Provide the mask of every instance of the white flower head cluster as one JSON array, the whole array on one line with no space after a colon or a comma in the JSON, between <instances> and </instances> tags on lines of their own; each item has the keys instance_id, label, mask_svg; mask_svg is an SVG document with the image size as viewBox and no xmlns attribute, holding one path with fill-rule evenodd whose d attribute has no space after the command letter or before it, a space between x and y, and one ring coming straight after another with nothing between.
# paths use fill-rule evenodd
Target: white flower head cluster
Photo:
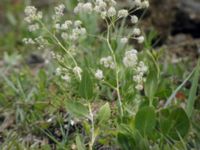
<instances>
[{"instance_id":1,"label":"white flower head cluster","mask_svg":"<svg viewBox=\"0 0 200 150\"><path fill-rule=\"evenodd\" d=\"M131 49L133 50L127 51L126 50L125 55L123 59L123 62L125 66L125 67L129 68L127 67L135 67L137 65L138 61L137 50L135 49Z\"/></svg>"},{"instance_id":2,"label":"white flower head cluster","mask_svg":"<svg viewBox=\"0 0 200 150\"><path fill-rule=\"evenodd\" d=\"M104 19L107 17L112 17L116 16L120 18L125 17L129 16L128 15L128 10L124 9L117 11L116 8L116 4L117 4L115 0L95 0L94 3L88 2L84 3L80 2L78 4L74 9L74 12L77 13L89 13L93 12L93 11L97 13Z\"/></svg>"},{"instance_id":3,"label":"white flower head cluster","mask_svg":"<svg viewBox=\"0 0 200 150\"><path fill-rule=\"evenodd\" d=\"M28 26L28 30L31 32L33 32L39 29L40 27L38 23L36 23Z\"/></svg>"},{"instance_id":4,"label":"white flower head cluster","mask_svg":"<svg viewBox=\"0 0 200 150\"><path fill-rule=\"evenodd\" d=\"M25 19L25 20L27 23L31 23L35 21L35 20L39 20L42 19L42 12L38 11L37 10L34 6L28 6L24 9L26 10L24 11L26 16Z\"/></svg>"},{"instance_id":5,"label":"white flower head cluster","mask_svg":"<svg viewBox=\"0 0 200 150\"><path fill-rule=\"evenodd\" d=\"M23 40L22 40L24 44L29 45L35 45L39 48L37 49L44 49L47 44L48 46L48 41L44 38L41 36L38 37L33 39L31 38L23 38Z\"/></svg>"},{"instance_id":6,"label":"white flower head cluster","mask_svg":"<svg viewBox=\"0 0 200 150\"><path fill-rule=\"evenodd\" d=\"M65 5L63 4L61 4L59 5L54 8L55 12L55 15L53 15L53 19L55 19L55 21L61 20L59 19L63 16L64 16Z\"/></svg>"},{"instance_id":7,"label":"white flower head cluster","mask_svg":"<svg viewBox=\"0 0 200 150\"><path fill-rule=\"evenodd\" d=\"M141 30L138 28L134 28L133 31L133 35L135 36L139 36L141 34Z\"/></svg>"},{"instance_id":8,"label":"white flower head cluster","mask_svg":"<svg viewBox=\"0 0 200 150\"><path fill-rule=\"evenodd\" d=\"M120 10L119 9L118 16L120 18L127 17L129 13L128 14L128 10L124 9Z\"/></svg>"},{"instance_id":9,"label":"white flower head cluster","mask_svg":"<svg viewBox=\"0 0 200 150\"><path fill-rule=\"evenodd\" d=\"M73 71L76 76L81 80L82 79L81 72L82 74L82 69L78 66L77 66L73 68Z\"/></svg>"},{"instance_id":10,"label":"white flower head cluster","mask_svg":"<svg viewBox=\"0 0 200 150\"><path fill-rule=\"evenodd\" d=\"M102 80L104 78L103 71L99 69L95 72L95 76L98 80Z\"/></svg>"},{"instance_id":11,"label":"white flower head cluster","mask_svg":"<svg viewBox=\"0 0 200 150\"><path fill-rule=\"evenodd\" d=\"M64 61L64 57L61 55L52 51L51 50L51 54L50 52L52 58L61 63L65 62Z\"/></svg>"},{"instance_id":12,"label":"white flower head cluster","mask_svg":"<svg viewBox=\"0 0 200 150\"><path fill-rule=\"evenodd\" d=\"M86 13L90 13L94 10L93 9L92 3L89 2L85 3L80 3L82 2L78 3L79 4L75 7L74 12L75 13L82 13L82 12Z\"/></svg>"},{"instance_id":13,"label":"white flower head cluster","mask_svg":"<svg viewBox=\"0 0 200 150\"><path fill-rule=\"evenodd\" d=\"M136 39L139 44L142 44L143 43L145 39L143 35L140 34L142 33L140 29L136 27L136 28L133 29L133 33L134 39Z\"/></svg>"},{"instance_id":14,"label":"white flower head cluster","mask_svg":"<svg viewBox=\"0 0 200 150\"><path fill-rule=\"evenodd\" d=\"M137 16L136 15L132 15L134 16L131 16L131 23L135 24L138 23L138 19L139 20Z\"/></svg>"},{"instance_id":15,"label":"white flower head cluster","mask_svg":"<svg viewBox=\"0 0 200 150\"><path fill-rule=\"evenodd\" d=\"M110 56L106 57L104 57L100 59L100 64L104 66L106 68L115 69L115 64L112 57Z\"/></svg>"},{"instance_id":16,"label":"white flower head cluster","mask_svg":"<svg viewBox=\"0 0 200 150\"><path fill-rule=\"evenodd\" d=\"M24 13L25 11L25 19L24 19L29 25L28 30L29 28L30 33L31 32L38 30L40 27L38 23L36 23L36 21L42 19L42 12L39 11L38 13L37 9L33 6L28 6L26 7Z\"/></svg>"},{"instance_id":17,"label":"white flower head cluster","mask_svg":"<svg viewBox=\"0 0 200 150\"><path fill-rule=\"evenodd\" d=\"M123 45L128 43L128 38L126 37L124 37L120 39L120 43L123 44Z\"/></svg>"},{"instance_id":18,"label":"white flower head cluster","mask_svg":"<svg viewBox=\"0 0 200 150\"><path fill-rule=\"evenodd\" d=\"M31 38L23 38L23 40L22 40L24 44L28 44L26 45L31 44L29 45L34 44L35 44L35 41Z\"/></svg>"},{"instance_id":19,"label":"white flower head cluster","mask_svg":"<svg viewBox=\"0 0 200 150\"><path fill-rule=\"evenodd\" d=\"M56 22L55 27L57 31L58 32L62 32L61 35L61 36L63 39L64 40L68 40L75 41L82 37L86 35L87 31L85 30L87 29L81 26L82 24L83 23L79 20L77 20L73 22L70 20L66 20L63 24L59 23L57 23Z\"/></svg>"},{"instance_id":20,"label":"white flower head cluster","mask_svg":"<svg viewBox=\"0 0 200 150\"><path fill-rule=\"evenodd\" d=\"M70 82L71 81L71 77L70 77L67 69L58 67L57 69L56 67L56 72L55 70L56 75L62 77L60 78L67 82Z\"/></svg>"},{"instance_id":21,"label":"white flower head cluster","mask_svg":"<svg viewBox=\"0 0 200 150\"><path fill-rule=\"evenodd\" d=\"M44 37L40 36L36 38L35 39L35 40L38 46L38 49L44 49L47 44L48 46L48 42Z\"/></svg>"},{"instance_id":22,"label":"white flower head cluster","mask_svg":"<svg viewBox=\"0 0 200 150\"><path fill-rule=\"evenodd\" d=\"M149 6L149 1L147 0L142 0L144 1L140 0L134 0L134 3L135 7L146 8L150 7Z\"/></svg>"},{"instance_id":23,"label":"white flower head cluster","mask_svg":"<svg viewBox=\"0 0 200 150\"><path fill-rule=\"evenodd\" d=\"M138 62L138 55L137 57L138 53L137 50L133 49L131 50L126 52L124 58L123 57L123 62L125 66L125 67L130 68L132 68L134 71L133 81L136 83L136 87L134 87L138 90L142 90L143 88L143 83L144 83L146 79L144 77L145 74L148 70L147 66L142 61Z\"/></svg>"},{"instance_id":24,"label":"white flower head cluster","mask_svg":"<svg viewBox=\"0 0 200 150\"><path fill-rule=\"evenodd\" d=\"M138 90L142 90L143 88L143 84L146 80L146 78L144 78L145 73L148 71L148 67L145 65L143 61L140 61L137 66L135 70L135 74L136 73L133 77L133 80L136 84L135 88Z\"/></svg>"}]
</instances>

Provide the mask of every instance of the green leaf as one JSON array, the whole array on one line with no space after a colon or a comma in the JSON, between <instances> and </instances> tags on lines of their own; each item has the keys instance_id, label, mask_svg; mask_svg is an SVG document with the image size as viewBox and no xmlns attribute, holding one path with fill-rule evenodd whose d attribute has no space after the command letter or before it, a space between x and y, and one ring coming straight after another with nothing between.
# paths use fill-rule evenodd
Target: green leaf
<instances>
[{"instance_id":1,"label":"green leaf","mask_svg":"<svg viewBox=\"0 0 200 150\"><path fill-rule=\"evenodd\" d=\"M172 138L175 140L180 140L180 136L183 137L188 133L190 125L190 122L188 117L184 110L181 108L176 108L170 111L169 109L165 109L161 111L159 116L160 128L163 134Z\"/></svg>"},{"instance_id":2,"label":"green leaf","mask_svg":"<svg viewBox=\"0 0 200 150\"><path fill-rule=\"evenodd\" d=\"M79 92L80 96L81 96L86 99L91 99L93 96L93 91L94 87L93 89L94 85L93 82L91 78L91 74L86 70L85 70L82 75L82 79L80 84L79 87Z\"/></svg>"},{"instance_id":3,"label":"green leaf","mask_svg":"<svg viewBox=\"0 0 200 150\"><path fill-rule=\"evenodd\" d=\"M69 103L68 101L66 105L68 112L77 117L86 117L86 119L89 115L89 112L88 107L87 107L82 104L78 102L76 102L70 101Z\"/></svg>"},{"instance_id":4,"label":"green leaf","mask_svg":"<svg viewBox=\"0 0 200 150\"><path fill-rule=\"evenodd\" d=\"M123 132L123 130L118 133L117 138L119 144L122 150L147 150L149 149L148 146L149 145L146 139L142 137L140 133L136 130L133 131L128 129L129 131L124 130Z\"/></svg>"},{"instance_id":5,"label":"green leaf","mask_svg":"<svg viewBox=\"0 0 200 150\"><path fill-rule=\"evenodd\" d=\"M135 119L135 127L139 130L142 135L144 135L151 134L155 127L156 123L156 116L155 111L153 107L144 107L140 109L137 113Z\"/></svg>"},{"instance_id":6,"label":"green leaf","mask_svg":"<svg viewBox=\"0 0 200 150\"><path fill-rule=\"evenodd\" d=\"M158 64L156 60L151 52L147 51L147 55L149 59L149 73L147 77L147 79L145 83L144 89L145 91L145 95L149 98L150 102L150 106L152 106L154 96L156 93L158 87L160 75L160 69Z\"/></svg>"},{"instance_id":7,"label":"green leaf","mask_svg":"<svg viewBox=\"0 0 200 150\"><path fill-rule=\"evenodd\" d=\"M195 71L192 83L192 86L190 90L189 97L187 102L186 111L189 117L192 115L194 105L195 101L197 95L196 95L198 87L198 83L200 74L200 61L199 59L198 64Z\"/></svg>"},{"instance_id":8,"label":"green leaf","mask_svg":"<svg viewBox=\"0 0 200 150\"><path fill-rule=\"evenodd\" d=\"M150 70L150 74L149 72L147 79L145 83L145 93L147 97L151 100L153 100L153 98L157 90L158 84L158 80L156 76L156 73L152 70Z\"/></svg>"},{"instance_id":9,"label":"green leaf","mask_svg":"<svg viewBox=\"0 0 200 150\"><path fill-rule=\"evenodd\" d=\"M78 150L86 150L85 146L83 142L80 137L80 135L77 135L76 138L76 145Z\"/></svg>"},{"instance_id":10,"label":"green leaf","mask_svg":"<svg viewBox=\"0 0 200 150\"><path fill-rule=\"evenodd\" d=\"M132 147L133 142L132 141L130 135L129 137L126 135L122 133L118 133L118 134L117 138L120 145L123 150L130 150ZM129 142L130 141L132 142Z\"/></svg>"},{"instance_id":11,"label":"green leaf","mask_svg":"<svg viewBox=\"0 0 200 150\"><path fill-rule=\"evenodd\" d=\"M111 110L109 104L110 103L107 103L101 107L98 113L97 119L99 124L103 124L103 123L107 122L111 115Z\"/></svg>"}]
</instances>

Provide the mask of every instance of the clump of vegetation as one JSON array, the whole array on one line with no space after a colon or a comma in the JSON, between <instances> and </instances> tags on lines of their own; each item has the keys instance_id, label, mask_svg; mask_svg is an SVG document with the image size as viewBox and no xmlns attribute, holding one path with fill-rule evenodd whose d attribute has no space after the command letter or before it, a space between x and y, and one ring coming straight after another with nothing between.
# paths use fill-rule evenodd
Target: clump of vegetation
<instances>
[{"instance_id":1,"label":"clump of vegetation","mask_svg":"<svg viewBox=\"0 0 200 150\"><path fill-rule=\"evenodd\" d=\"M25 70L18 76L18 72L12 73L10 78L1 72L2 77L7 84L3 86L4 91L8 90L5 94L1 94L0 97L5 100L8 97L13 97L16 101L14 105L11 100L8 107L3 100L1 104L5 107L13 109L12 116L15 116L16 131L11 134L8 130L3 137L12 138L15 144L5 140L2 143L2 148L7 149L15 147L19 149L75 149L79 150L108 149L136 150L183 149L194 148L198 147L197 143L196 132L197 124L193 124L193 115L200 71L200 62L190 73L179 86L174 85L171 81L164 76L164 65L158 61L162 51L153 51L151 48L152 35L145 36L140 28L139 19L134 13L137 10L144 9L148 9L150 3L146 0L136 0L132 2L131 9L120 9L115 0L94 0L96 1L78 2L67 2L67 5L61 4L55 7L52 14L46 15L33 6L27 6L25 9L25 21L28 27L28 31L27 35L23 40L27 47L37 49L41 52L47 51L51 56L45 54L45 70L41 69L36 73L36 77L30 76L30 69ZM192 87L185 92L188 94L187 102L181 102L177 96L180 91L192 77ZM134 27L130 28L127 24L127 18ZM99 28L99 24L107 25L102 29ZM16 134L24 127L24 133ZM29 136L24 134L29 133ZM133 47L133 40L135 43Z\"/></svg>"}]
</instances>

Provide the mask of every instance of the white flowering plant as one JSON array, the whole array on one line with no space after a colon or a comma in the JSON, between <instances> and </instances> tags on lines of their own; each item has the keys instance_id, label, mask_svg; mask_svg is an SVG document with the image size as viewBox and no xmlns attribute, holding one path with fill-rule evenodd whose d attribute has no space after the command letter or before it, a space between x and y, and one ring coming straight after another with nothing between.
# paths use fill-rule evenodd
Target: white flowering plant
<instances>
[{"instance_id":1,"label":"white flowering plant","mask_svg":"<svg viewBox=\"0 0 200 150\"><path fill-rule=\"evenodd\" d=\"M185 111L181 108L168 109L170 98L162 109L157 109L157 104L156 93L161 82L159 63L157 63L157 53L150 50L148 44L142 50L137 49L137 46L132 44L133 39L139 45L145 44L145 36L139 26L139 18L133 13L137 10L149 8L149 2L146 0L134 0L130 9L124 9L119 6L115 0L90 0L75 2L72 13L67 15L67 11L71 11L68 5L60 4L54 8L54 14L51 18L46 19L45 15L33 6L27 6L25 9L25 21L28 26L28 31L32 33L32 37L25 37L22 41L26 44L37 47L41 50L48 49L51 56L50 62L55 61L57 66L54 72L59 84L67 93L64 102L64 106L71 119L68 126L73 126L75 122L79 122L85 133L80 133L77 129L74 133L70 142L74 143L73 148L78 150L89 149L97 149L98 145L108 146L125 150L136 149L138 150L162 148L169 138L180 141L188 132L189 128L189 121ZM129 19L133 27L129 28L126 24ZM99 24L107 25L101 30ZM181 122L185 122L184 126ZM51 20L50 23L46 20Z\"/></svg>"}]
</instances>

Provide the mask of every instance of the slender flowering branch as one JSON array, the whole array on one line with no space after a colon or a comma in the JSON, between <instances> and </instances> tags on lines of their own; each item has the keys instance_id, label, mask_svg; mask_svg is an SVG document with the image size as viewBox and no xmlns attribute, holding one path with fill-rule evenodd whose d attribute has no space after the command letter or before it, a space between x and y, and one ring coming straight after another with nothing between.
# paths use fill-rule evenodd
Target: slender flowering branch
<instances>
[{"instance_id":1,"label":"slender flowering branch","mask_svg":"<svg viewBox=\"0 0 200 150\"><path fill-rule=\"evenodd\" d=\"M123 111L121 98L119 86L119 70L115 54L110 43L110 26L106 20L107 26L107 43L112 56L115 64L115 68L116 82L116 89L118 100L120 113L122 118L123 114Z\"/></svg>"},{"instance_id":2,"label":"slender flowering branch","mask_svg":"<svg viewBox=\"0 0 200 150\"><path fill-rule=\"evenodd\" d=\"M47 34L48 32L50 36L54 39L56 44L62 48L71 58L73 61L76 67L77 66L78 66L76 61L72 54L66 49L55 35L49 31L49 30L42 21L38 20L38 21L43 27L47 32Z\"/></svg>"}]
</instances>

